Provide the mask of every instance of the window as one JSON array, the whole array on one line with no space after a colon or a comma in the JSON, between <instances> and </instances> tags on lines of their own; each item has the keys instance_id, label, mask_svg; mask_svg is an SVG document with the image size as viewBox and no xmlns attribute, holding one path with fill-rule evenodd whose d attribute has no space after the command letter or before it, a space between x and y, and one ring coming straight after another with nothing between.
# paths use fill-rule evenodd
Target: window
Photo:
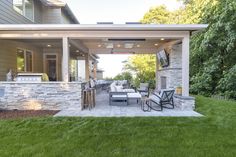
<instances>
[{"instance_id":1,"label":"window","mask_svg":"<svg viewBox=\"0 0 236 157\"><path fill-rule=\"evenodd\" d=\"M24 51L20 49L17 49L17 71L20 72L25 71L25 62L24 55Z\"/></svg>"},{"instance_id":2,"label":"window","mask_svg":"<svg viewBox=\"0 0 236 157\"><path fill-rule=\"evenodd\" d=\"M32 51L20 49L17 49L17 71L20 72L33 72L33 58Z\"/></svg>"},{"instance_id":3,"label":"window","mask_svg":"<svg viewBox=\"0 0 236 157\"><path fill-rule=\"evenodd\" d=\"M34 21L34 9L33 0L13 0L13 6L14 10L18 12L19 13L32 21Z\"/></svg>"},{"instance_id":4,"label":"window","mask_svg":"<svg viewBox=\"0 0 236 157\"><path fill-rule=\"evenodd\" d=\"M163 76L161 76L161 89L166 89L167 87L167 77Z\"/></svg>"},{"instance_id":5,"label":"window","mask_svg":"<svg viewBox=\"0 0 236 157\"><path fill-rule=\"evenodd\" d=\"M15 10L19 13L23 15L23 0L13 0L13 6Z\"/></svg>"},{"instance_id":6,"label":"window","mask_svg":"<svg viewBox=\"0 0 236 157\"><path fill-rule=\"evenodd\" d=\"M25 16L29 19L33 21L34 20L34 16L33 18L34 15L34 12L33 1L31 0L25 0Z\"/></svg>"}]
</instances>

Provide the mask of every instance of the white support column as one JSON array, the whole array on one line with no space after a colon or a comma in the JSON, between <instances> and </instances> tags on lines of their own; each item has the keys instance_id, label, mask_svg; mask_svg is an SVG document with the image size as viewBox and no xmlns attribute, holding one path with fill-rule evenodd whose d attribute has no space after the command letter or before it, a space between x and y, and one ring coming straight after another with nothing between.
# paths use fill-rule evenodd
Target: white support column
<instances>
[{"instance_id":1,"label":"white support column","mask_svg":"<svg viewBox=\"0 0 236 157\"><path fill-rule=\"evenodd\" d=\"M158 69L159 71L158 67L159 69L159 64L157 54L155 55L156 57L156 71L155 76L156 74L155 78L156 76L156 89L159 90L160 90L160 86L159 82L160 82L158 78Z\"/></svg>"},{"instance_id":2,"label":"white support column","mask_svg":"<svg viewBox=\"0 0 236 157\"><path fill-rule=\"evenodd\" d=\"M62 41L63 46L62 44L63 48L62 65L62 81L65 82L69 82L69 48L68 37L63 37L63 43Z\"/></svg>"},{"instance_id":3,"label":"white support column","mask_svg":"<svg viewBox=\"0 0 236 157\"><path fill-rule=\"evenodd\" d=\"M88 53L86 54L85 55L85 77L86 81L89 81L90 71L90 66L89 62L90 58Z\"/></svg>"},{"instance_id":4,"label":"white support column","mask_svg":"<svg viewBox=\"0 0 236 157\"><path fill-rule=\"evenodd\" d=\"M190 36L189 34L185 36L182 41L182 95L185 96L189 96L189 48L190 40Z\"/></svg>"}]
</instances>

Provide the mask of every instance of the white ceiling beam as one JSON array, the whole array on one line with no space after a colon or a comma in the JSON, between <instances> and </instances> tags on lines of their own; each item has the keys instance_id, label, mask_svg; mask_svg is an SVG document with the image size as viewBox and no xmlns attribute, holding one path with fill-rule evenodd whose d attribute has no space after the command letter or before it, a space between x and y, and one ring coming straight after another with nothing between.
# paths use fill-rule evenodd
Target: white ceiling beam
<instances>
[{"instance_id":1,"label":"white ceiling beam","mask_svg":"<svg viewBox=\"0 0 236 157\"><path fill-rule=\"evenodd\" d=\"M109 49L102 48L100 49L90 49L90 53L97 54L112 54L112 52L125 52L123 53L128 52L126 53L131 52L129 53L135 52L135 54L152 54L157 52L158 50L158 48L140 48L124 49L117 49L117 48L113 50Z\"/></svg>"},{"instance_id":2,"label":"white ceiling beam","mask_svg":"<svg viewBox=\"0 0 236 157\"><path fill-rule=\"evenodd\" d=\"M75 46L78 50L79 48L79 51L81 51L85 53L89 53L89 48L83 44L84 43L80 40L72 40L70 39L69 41L71 45Z\"/></svg>"}]
</instances>

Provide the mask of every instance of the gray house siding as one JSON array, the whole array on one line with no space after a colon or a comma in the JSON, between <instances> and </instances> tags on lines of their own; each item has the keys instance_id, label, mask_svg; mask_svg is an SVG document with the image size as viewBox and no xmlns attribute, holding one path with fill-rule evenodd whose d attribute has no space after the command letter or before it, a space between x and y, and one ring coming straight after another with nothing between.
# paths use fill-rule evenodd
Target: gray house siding
<instances>
[{"instance_id":1,"label":"gray house siding","mask_svg":"<svg viewBox=\"0 0 236 157\"><path fill-rule=\"evenodd\" d=\"M33 53L33 72L43 72L43 50L40 48L35 47L30 45L30 44L22 42L19 42L7 40L0 40L1 45L0 52L0 81L5 81L6 79L6 74L9 68L15 71L16 71L17 66L16 57L17 48L23 48L21 49L31 50Z\"/></svg>"},{"instance_id":2,"label":"gray house siding","mask_svg":"<svg viewBox=\"0 0 236 157\"><path fill-rule=\"evenodd\" d=\"M43 4L38 0L34 0L34 21L32 21L28 19L14 10L13 7L13 0L0 0L0 24L34 24L32 23L39 24L71 24L75 23L71 18L62 8L58 7L49 7L43 6Z\"/></svg>"},{"instance_id":3,"label":"gray house siding","mask_svg":"<svg viewBox=\"0 0 236 157\"><path fill-rule=\"evenodd\" d=\"M32 21L26 18L22 15L16 12L13 8L13 4L12 0L0 0L0 24L29 24L33 23Z\"/></svg>"},{"instance_id":4,"label":"gray house siding","mask_svg":"<svg viewBox=\"0 0 236 157\"><path fill-rule=\"evenodd\" d=\"M34 22L28 19L14 10L13 7L13 0L0 0L0 24L64 24L62 23L71 24L75 22L71 19L71 18L62 8L58 7L47 7L43 5L40 1L41 0L34 0ZM61 50L57 50L53 49L51 50L47 50L40 48L34 46L29 43L25 42L21 42L8 40L0 40L0 81L5 81L8 69L12 69L15 71L17 66L16 57L17 48L19 47L25 49L32 50L33 52L33 72L43 72L43 53L61 53ZM59 69L59 80L60 78L61 80L61 74ZM61 62L59 62L59 68L60 70L61 68ZM58 59L61 60L61 58Z\"/></svg>"},{"instance_id":5,"label":"gray house siding","mask_svg":"<svg viewBox=\"0 0 236 157\"><path fill-rule=\"evenodd\" d=\"M52 8L43 6L43 23L46 24L59 24L63 23L60 21L62 21L61 8Z\"/></svg>"},{"instance_id":6,"label":"gray house siding","mask_svg":"<svg viewBox=\"0 0 236 157\"><path fill-rule=\"evenodd\" d=\"M43 13L42 10L43 12L42 7L42 3L38 0L34 0L34 22L39 24L43 23L42 16Z\"/></svg>"},{"instance_id":7,"label":"gray house siding","mask_svg":"<svg viewBox=\"0 0 236 157\"><path fill-rule=\"evenodd\" d=\"M73 24L72 20L66 15L64 11L61 12L62 22L64 24Z\"/></svg>"}]
</instances>

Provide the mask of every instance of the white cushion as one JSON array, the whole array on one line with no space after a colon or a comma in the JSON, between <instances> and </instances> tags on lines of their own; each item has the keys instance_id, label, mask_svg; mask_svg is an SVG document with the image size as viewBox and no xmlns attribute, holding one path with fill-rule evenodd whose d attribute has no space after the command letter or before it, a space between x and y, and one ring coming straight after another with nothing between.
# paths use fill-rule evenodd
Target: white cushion
<instances>
[{"instance_id":1,"label":"white cushion","mask_svg":"<svg viewBox=\"0 0 236 157\"><path fill-rule=\"evenodd\" d=\"M117 92L122 92L123 90L123 86L115 86Z\"/></svg>"},{"instance_id":2,"label":"white cushion","mask_svg":"<svg viewBox=\"0 0 236 157\"><path fill-rule=\"evenodd\" d=\"M151 100L159 104L160 102L160 98L154 95L151 95L150 98Z\"/></svg>"},{"instance_id":3,"label":"white cushion","mask_svg":"<svg viewBox=\"0 0 236 157\"><path fill-rule=\"evenodd\" d=\"M117 98L126 98L128 96L126 95L112 95L112 97Z\"/></svg>"},{"instance_id":4,"label":"white cushion","mask_svg":"<svg viewBox=\"0 0 236 157\"><path fill-rule=\"evenodd\" d=\"M132 93L136 92L135 91L134 89L123 89L123 92Z\"/></svg>"},{"instance_id":5,"label":"white cushion","mask_svg":"<svg viewBox=\"0 0 236 157\"><path fill-rule=\"evenodd\" d=\"M115 86L111 84L110 86L111 92L115 92L116 91L116 87Z\"/></svg>"},{"instance_id":6,"label":"white cushion","mask_svg":"<svg viewBox=\"0 0 236 157\"><path fill-rule=\"evenodd\" d=\"M141 98L141 94L137 93L127 93L129 99L130 98Z\"/></svg>"}]
</instances>

